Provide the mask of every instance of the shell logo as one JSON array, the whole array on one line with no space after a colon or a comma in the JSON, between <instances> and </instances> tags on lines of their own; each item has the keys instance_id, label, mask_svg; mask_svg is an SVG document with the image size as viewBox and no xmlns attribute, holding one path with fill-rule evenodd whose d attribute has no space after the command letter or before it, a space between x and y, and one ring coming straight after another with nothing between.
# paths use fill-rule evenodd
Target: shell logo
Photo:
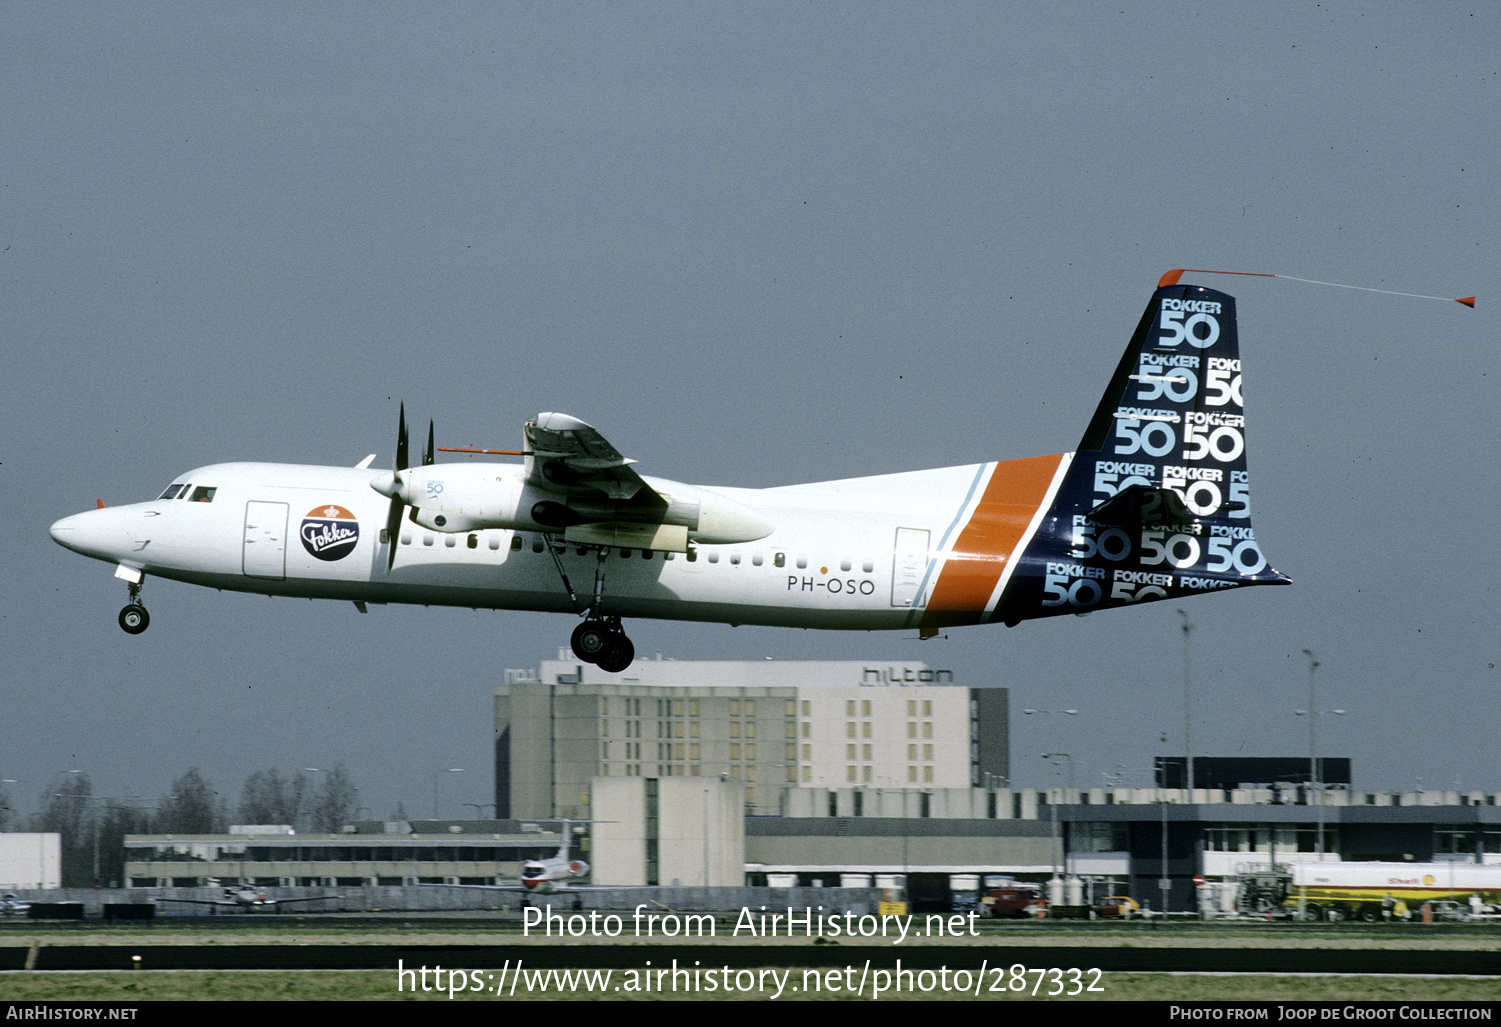
<instances>
[{"instance_id":1,"label":"shell logo","mask_svg":"<svg viewBox=\"0 0 1501 1027\"><path fill-rule=\"evenodd\" d=\"M1426 886L1432 886L1435 882L1435 878L1431 875L1424 875L1423 880L1423 884Z\"/></svg>"}]
</instances>

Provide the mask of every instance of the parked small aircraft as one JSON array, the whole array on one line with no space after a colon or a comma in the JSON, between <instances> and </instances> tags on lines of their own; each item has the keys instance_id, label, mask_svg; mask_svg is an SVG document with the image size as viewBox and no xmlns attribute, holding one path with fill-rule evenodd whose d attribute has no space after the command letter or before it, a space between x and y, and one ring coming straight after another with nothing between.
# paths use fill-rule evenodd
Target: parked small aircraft
<instances>
[{"instance_id":1,"label":"parked small aircraft","mask_svg":"<svg viewBox=\"0 0 1501 1027\"><path fill-rule=\"evenodd\" d=\"M282 899L268 898L262 890L244 886L224 888L222 897L218 899L197 899L163 898L156 901L215 907L227 907L249 911L261 908L268 908L278 912L282 906L319 902L338 897L331 895Z\"/></svg>"},{"instance_id":2,"label":"parked small aircraft","mask_svg":"<svg viewBox=\"0 0 1501 1027\"><path fill-rule=\"evenodd\" d=\"M31 903L21 899L13 891L0 896L0 916L25 916L31 909Z\"/></svg>"},{"instance_id":3,"label":"parked small aircraft","mask_svg":"<svg viewBox=\"0 0 1501 1027\"><path fill-rule=\"evenodd\" d=\"M133 635L149 624L140 586L149 575L234 591L352 601L363 613L369 604L404 603L565 612L582 618L570 639L574 655L612 672L625 669L635 654L621 619L637 617L852 630L908 629L926 638L950 626L1045 617L1291 580L1269 566L1251 526L1242 384L1234 299L1206 288L1171 283L1156 290L1075 453L756 490L694 485L643 476L595 428L565 413L543 413L525 425L522 463L436 463L432 425L420 464L411 465L403 406L392 471L371 469L374 453L352 468L254 463L216 464L181 474L155 501L88 511L55 522L50 533L62 546L114 565L131 595L118 620Z\"/></svg>"}]
</instances>

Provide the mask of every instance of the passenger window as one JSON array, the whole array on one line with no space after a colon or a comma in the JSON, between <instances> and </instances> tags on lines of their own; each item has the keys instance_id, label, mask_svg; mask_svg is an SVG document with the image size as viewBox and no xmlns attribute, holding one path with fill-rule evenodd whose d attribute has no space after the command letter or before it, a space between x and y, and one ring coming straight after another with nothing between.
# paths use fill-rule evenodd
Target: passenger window
<instances>
[{"instance_id":1,"label":"passenger window","mask_svg":"<svg viewBox=\"0 0 1501 1027\"><path fill-rule=\"evenodd\" d=\"M217 489L214 487L206 487L200 486L193 491L190 501L207 503L212 501Z\"/></svg>"},{"instance_id":2,"label":"passenger window","mask_svg":"<svg viewBox=\"0 0 1501 1027\"><path fill-rule=\"evenodd\" d=\"M169 500L174 499L185 486L180 483L174 483L168 487L166 491L158 498L161 500Z\"/></svg>"},{"instance_id":3,"label":"passenger window","mask_svg":"<svg viewBox=\"0 0 1501 1027\"><path fill-rule=\"evenodd\" d=\"M696 562L698 558L698 552L694 549L689 549L686 554L686 560L689 562Z\"/></svg>"},{"instance_id":4,"label":"passenger window","mask_svg":"<svg viewBox=\"0 0 1501 1027\"><path fill-rule=\"evenodd\" d=\"M873 562L867 559L862 566L863 572L868 574L873 572Z\"/></svg>"},{"instance_id":5,"label":"passenger window","mask_svg":"<svg viewBox=\"0 0 1501 1027\"><path fill-rule=\"evenodd\" d=\"M805 569L807 566L807 561L806 557L799 557L796 561L796 567L799 569Z\"/></svg>"},{"instance_id":6,"label":"passenger window","mask_svg":"<svg viewBox=\"0 0 1501 1027\"><path fill-rule=\"evenodd\" d=\"M456 545L456 539L454 535L450 534L445 535L445 547L450 548L454 548Z\"/></svg>"},{"instance_id":7,"label":"passenger window","mask_svg":"<svg viewBox=\"0 0 1501 1027\"><path fill-rule=\"evenodd\" d=\"M840 564L840 568L842 572L848 572L851 568L851 561L848 559L843 559Z\"/></svg>"},{"instance_id":8,"label":"passenger window","mask_svg":"<svg viewBox=\"0 0 1501 1027\"><path fill-rule=\"evenodd\" d=\"M774 554L773 562L775 567L780 568L785 567L785 554L779 552L779 553Z\"/></svg>"},{"instance_id":9,"label":"passenger window","mask_svg":"<svg viewBox=\"0 0 1501 1027\"><path fill-rule=\"evenodd\" d=\"M433 546L434 540L432 534L424 534L423 539L423 545L429 547Z\"/></svg>"},{"instance_id":10,"label":"passenger window","mask_svg":"<svg viewBox=\"0 0 1501 1027\"><path fill-rule=\"evenodd\" d=\"M512 535L510 547L512 551L520 551L523 546L522 538L518 535Z\"/></svg>"},{"instance_id":11,"label":"passenger window","mask_svg":"<svg viewBox=\"0 0 1501 1027\"><path fill-rule=\"evenodd\" d=\"M467 540L467 547L471 549L477 549L478 541L476 534L469 534Z\"/></svg>"},{"instance_id":12,"label":"passenger window","mask_svg":"<svg viewBox=\"0 0 1501 1027\"><path fill-rule=\"evenodd\" d=\"M730 560L731 565L739 565L741 561L741 557L739 553L735 553L731 555Z\"/></svg>"},{"instance_id":13,"label":"passenger window","mask_svg":"<svg viewBox=\"0 0 1501 1027\"><path fill-rule=\"evenodd\" d=\"M653 554L651 550L641 550L641 558L644 560L651 560Z\"/></svg>"},{"instance_id":14,"label":"passenger window","mask_svg":"<svg viewBox=\"0 0 1501 1027\"><path fill-rule=\"evenodd\" d=\"M628 559L630 556L630 549L620 549L619 554L621 559Z\"/></svg>"},{"instance_id":15,"label":"passenger window","mask_svg":"<svg viewBox=\"0 0 1501 1027\"><path fill-rule=\"evenodd\" d=\"M490 537L488 545L490 550L494 551L500 549L500 540L495 537Z\"/></svg>"},{"instance_id":16,"label":"passenger window","mask_svg":"<svg viewBox=\"0 0 1501 1027\"><path fill-rule=\"evenodd\" d=\"M753 565L758 567L763 565L763 556L759 552L752 555L752 561Z\"/></svg>"},{"instance_id":17,"label":"passenger window","mask_svg":"<svg viewBox=\"0 0 1501 1027\"><path fill-rule=\"evenodd\" d=\"M535 553L542 553L545 547L544 542L541 536L538 536L533 539L532 546L532 551Z\"/></svg>"},{"instance_id":18,"label":"passenger window","mask_svg":"<svg viewBox=\"0 0 1501 1027\"><path fill-rule=\"evenodd\" d=\"M708 554L708 561L712 564L717 564L720 555L716 552L712 552Z\"/></svg>"},{"instance_id":19,"label":"passenger window","mask_svg":"<svg viewBox=\"0 0 1501 1027\"><path fill-rule=\"evenodd\" d=\"M670 561L675 559L677 554L671 551L669 551L664 554L664 559Z\"/></svg>"}]
</instances>

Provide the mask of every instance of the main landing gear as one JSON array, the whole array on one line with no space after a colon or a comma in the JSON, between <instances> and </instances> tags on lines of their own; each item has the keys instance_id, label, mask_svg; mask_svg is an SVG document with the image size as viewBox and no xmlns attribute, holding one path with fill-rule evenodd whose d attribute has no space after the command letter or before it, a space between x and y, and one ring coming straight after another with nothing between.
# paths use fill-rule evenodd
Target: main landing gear
<instances>
[{"instance_id":1,"label":"main landing gear","mask_svg":"<svg viewBox=\"0 0 1501 1027\"><path fill-rule=\"evenodd\" d=\"M598 665L601 669L611 673L617 673L628 668L633 661L635 653L634 646L622 629L618 617L609 617L601 619L587 619L575 628L571 637L572 652L580 659Z\"/></svg>"},{"instance_id":2,"label":"main landing gear","mask_svg":"<svg viewBox=\"0 0 1501 1027\"><path fill-rule=\"evenodd\" d=\"M143 633L150 624L150 617L140 597L141 585L138 581L129 583L130 603L120 611L118 619L121 628L126 632L133 635Z\"/></svg>"},{"instance_id":3,"label":"main landing gear","mask_svg":"<svg viewBox=\"0 0 1501 1027\"><path fill-rule=\"evenodd\" d=\"M601 546L597 548L597 561L592 604L586 609L582 608L561 561L561 554L566 547L553 536L546 536L548 548L565 589L568 593L575 609L585 616L585 620L574 629L571 638L571 647L575 656L610 673L618 673L628 668L634 659L635 651L633 645L622 629L619 616L599 616L603 601L605 563L610 549Z\"/></svg>"}]
</instances>

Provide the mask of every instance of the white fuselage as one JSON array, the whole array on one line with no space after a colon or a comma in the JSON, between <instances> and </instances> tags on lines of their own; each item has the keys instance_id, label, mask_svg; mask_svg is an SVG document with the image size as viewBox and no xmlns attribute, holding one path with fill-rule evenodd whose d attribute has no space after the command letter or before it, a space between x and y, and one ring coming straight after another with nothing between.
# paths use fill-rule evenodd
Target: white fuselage
<instances>
[{"instance_id":1,"label":"white fuselage","mask_svg":"<svg viewBox=\"0 0 1501 1027\"><path fill-rule=\"evenodd\" d=\"M234 462L198 468L176 479L189 497L211 487L212 499L172 498L90 511L56 522L51 533L66 548L146 574L225 590L373 603L402 603L577 613L540 531L486 528L447 531L402 518L391 572L384 535L390 501L371 485L390 481L390 473L376 469ZM749 511L771 531L749 543L696 543L688 553L609 548L603 562L603 614L621 616L840 629L896 629L916 625L947 553L994 465L983 464L760 490L684 486L660 479L647 479L661 493L694 497L704 509L705 531L717 497L728 511ZM560 560L581 602L589 603L600 562L596 548L568 545ZM435 464L421 470L430 477L472 478L477 474L514 475L516 464ZM420 516L430 521L438 505L427 503Z\"/></svg>"}]
</instances>

